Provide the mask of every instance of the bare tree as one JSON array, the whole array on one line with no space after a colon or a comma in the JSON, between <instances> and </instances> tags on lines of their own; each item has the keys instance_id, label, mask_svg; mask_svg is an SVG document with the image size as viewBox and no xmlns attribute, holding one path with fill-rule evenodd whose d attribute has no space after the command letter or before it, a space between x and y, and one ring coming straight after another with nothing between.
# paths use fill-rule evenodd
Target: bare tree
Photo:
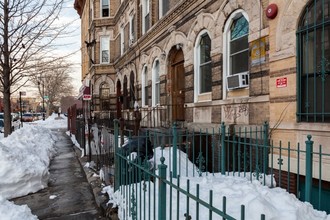
<instances>
[{"instance_id":1,"label":"bare tree","mask_svg":"<svg viewBox=\"0 0 330 220\"><path fill-rule=\"evenodd\" d=\"M28 81L30 76L36 74L36 63L40 63L41 58L46 60L53 56L52 52L54 49L54 42L66 29L69 24L60 24L57 20L63 7L64 0L1 0L0 5L0 89L3 94L4 110L4 132L5 138L11 131L11 124L10 115L11 109L10 98L12 93L16 91Z\"/></svg>"},{"instance_id":2,"label":"bare tree","mask_svg":"<svg viewBox=\"0 0 330 220\"><path fill-rule=\"evenodd\" d=\"M38 74L31 76L31 80L34 85L38 87L39 94L43 101L43 110L46 110L48 116L55 105L60 103L61 98L67 96L72 95L74 88L72 82L72 77L70 77L71 68L72 64L67 62L63 59L57 59L52 61L46 61L46 63L38 63L38 67L37 70Z\"/></svg>"}]
</instances>

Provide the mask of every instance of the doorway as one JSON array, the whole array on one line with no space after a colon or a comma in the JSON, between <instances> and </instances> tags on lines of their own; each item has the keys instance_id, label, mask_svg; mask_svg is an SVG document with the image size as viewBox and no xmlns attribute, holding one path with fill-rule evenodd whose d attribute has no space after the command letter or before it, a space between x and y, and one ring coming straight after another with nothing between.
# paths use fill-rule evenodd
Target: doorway
<instances>
[{"instance_id":1,"label":"doorway","mask_svg":"<svg viewBox=\"0 0 330 220\"><path fill-rule=\"evenodd\" d=\"M176 46L171 49L170 55L171 54L170 60L171 94L172 100L171 98L172 106L172 121L184 121L185 119L185 110L184 106L185 102L185 78L184 59L184 55L182 49L177 50Z\"/></svg>"},{"instance_id":2,"label":"doorway","mask_svg":"<svg viewBox=\"0 0 330 220\"><path fill-rule=\"evenodd\" d=\"M116 89L117 87L116 93L117 97L116 104L116 109L117 117L115 118L120 119L122 116L122 109L123 97L121 93L121 84L119 80L117 82Z\"/></svg>"}]
</instances>

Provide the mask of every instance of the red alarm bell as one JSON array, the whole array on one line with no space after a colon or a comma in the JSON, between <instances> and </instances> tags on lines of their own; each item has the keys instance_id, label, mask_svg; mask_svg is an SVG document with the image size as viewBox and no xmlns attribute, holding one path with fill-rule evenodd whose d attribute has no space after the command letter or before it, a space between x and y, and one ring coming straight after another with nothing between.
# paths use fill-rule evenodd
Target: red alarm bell
<instances>
[{"instance_id":1,"label":"red alarm bell","mask_svg":"<svg viewBox=\"0 0 330 220\"><path fill-rule=\"evenodd\" d=\"M276 4L270 4L266 9L266 14L267 18L272 19L274 19L276 17L278 10L278 8Z\"/></svg>"}]
</instances>

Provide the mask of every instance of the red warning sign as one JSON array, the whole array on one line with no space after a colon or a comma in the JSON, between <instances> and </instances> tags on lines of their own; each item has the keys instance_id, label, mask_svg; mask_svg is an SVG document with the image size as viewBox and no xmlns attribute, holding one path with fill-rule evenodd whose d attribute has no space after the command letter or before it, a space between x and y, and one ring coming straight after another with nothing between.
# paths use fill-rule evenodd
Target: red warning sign
<instances>
[{"instance_id":1,"label":"red warning sign","mask_svg":"<svg viewBox=\"0 0 330 220\"><path fill-rule=\"evenodd\" d=\"M287 87L287 77L282 77L284 78L280 78L276 79L276 88L280 88Z\"/></svg>"}]
</instances>

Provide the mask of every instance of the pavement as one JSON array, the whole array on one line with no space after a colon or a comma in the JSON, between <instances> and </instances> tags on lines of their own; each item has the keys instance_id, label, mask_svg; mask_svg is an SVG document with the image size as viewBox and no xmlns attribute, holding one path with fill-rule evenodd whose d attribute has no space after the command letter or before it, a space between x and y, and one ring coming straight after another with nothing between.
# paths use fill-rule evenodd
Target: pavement
<instances>
[{"instance_id":1,"label":"pavement","mask_svg":"<svg viewBox=\"0 0 330 220\"><path fill-rule=\"evenodd\" d=\"M104 220L109 218L103 217L106 212L102 208L107 201L107 197L101 193L101 182L99 177L95 176L95 172L84 166L85 162L85 159L80 157L80 151L73 144L69 136L65 135L65 130L53 130L60 139L56 142L57 154L51 161L49 169L50 173L50 177L48 187L37 192L23 197L13 199L12 201L18 205L27 204L31 211L35 215L40 219L49 220Z\"/></svg>"}]
</instances>

